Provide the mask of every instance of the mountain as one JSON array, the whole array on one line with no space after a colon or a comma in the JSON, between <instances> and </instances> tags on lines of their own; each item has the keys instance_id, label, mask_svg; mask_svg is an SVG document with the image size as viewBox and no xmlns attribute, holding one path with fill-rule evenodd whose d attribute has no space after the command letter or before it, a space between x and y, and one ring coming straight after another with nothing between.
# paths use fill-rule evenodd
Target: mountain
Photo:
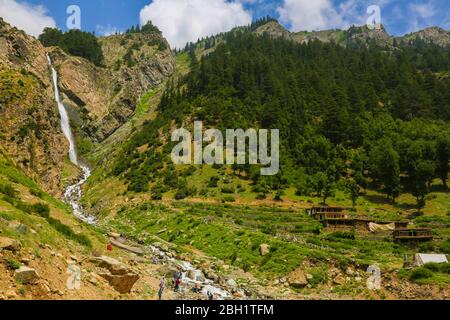
<instances>
[{"instance_id":1,"label":"mountain","mask_svg":"<svg viewBox=\"0 0 450 320\"><path fill-rule=\"evenodd\" d=\"M446 47L450 45L450 31L448 31L438 27L430 27L425 29L406 35L402 37L396 38L400 43L408 44L413 42L418 39L423 41L429 44L434 44L442 47Z\"/></svg>"},{"instance_id":2,"label":"mountain","mask_svg":"<svg viewBox=\"0 0 450 320\"><path fill-rule=\"evenodd\" d=\"M379 28L370 29L366 26L353 26L346 30L342 30L338 29L334 30L289 32L276 21L271 21L257 28L254 32L259 35L267 33L274 37L281 37L291 39L296 42L302 43L306 43L310 41L316 40L327 43L331 42L345 46L359 44L369 44L369 43L392 48L395 39L399 44L408 45L413 41L419 39L424 41L429 44L434 44L441 47L447 47L450 43L450 32L438 27L432 27L400 37L396 37L389 35L383 25Z\"/></svg>"},{"instance_id":3,"label":"mountain","mask_svg":"<svg viewBox=\"0 0 450 320\"><path fill-rule=\"evenodd\" d=\"M74 119L78 118L78 125L88 138L94 141L102 141L109 136L123 124L133 115L138 101L145 93L163 83L175 70L175 60L167 42L159 32L151 32L109 36L99 39L105 62L105 66L101 67L96 66L85 59L71 56L56 48L49 52L58 70L65 105L73 111Z\"/></svg>"},{"instance_id":4,"label":"mountain","mask_svg":"<svg viewBox=\"0 0 450 320\"><path fill-rule=\"evenodd\" d=\"M59 117L54 100L52 84L47 62L46 51L39 41L10 26L0 19L0 73L0 116L2 120L2 125L0 129L0 149L3 155L7 157L34 179L47 191L55 195L62 195L62 173L68 148L68 144L59 127Z\"/></svg>"},{"instance_id":5,"label":"mountain","mask_svg":"<svg viewBox=\"0 0 450 320\"><path fill-rule=\"evenodd\" d=\"M436 299L448 296L448 264L414 267L411 259L417 252L450 253L447 181L450 150L450 63L447 44L448 32L434 27L400 38L390 37L384 28L371 30L364 26L340 30L290 33L272 18L268 18L188 44L185 49L173 53L159 30L151 24L131 29L125 33L98 38L88 32L45 30L40 42L0 20L0 244L0 299L154 299L163 274L169 279L180 266L186 268L181 292L165 291L165 299L205 299L205 292L193 293L194 282L228 299ZM195 121L202 120L204 129L280 129L280 171L274 176L261 176L261 165L175 165L171 159L173 129L184 128L190 131ZM68 112L80 162L88 167L81 170L68 159L69 146L62 132L47 55L56 70L61 97ZM416 244L393 242L393 222L409 223L411 227L432 228L433 241ZM343 225L333 227L309 214L312 206L340 207ZM381 269L384 286L376 291L366 289L367 267L376 265ZM65 269L81 268L81 290L67 290ZM74 214L74 206L82 216L93 219L80 221ZM21 278L25 273L33 277L34 284ZM62 196L68 190L75 197Z\"/></svg>"}]
</instances>

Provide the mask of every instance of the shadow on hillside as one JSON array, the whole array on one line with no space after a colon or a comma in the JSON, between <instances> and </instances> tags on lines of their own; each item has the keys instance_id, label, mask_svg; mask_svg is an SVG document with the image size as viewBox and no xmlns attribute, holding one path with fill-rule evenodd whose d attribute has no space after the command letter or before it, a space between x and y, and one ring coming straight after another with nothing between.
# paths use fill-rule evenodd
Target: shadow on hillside
<instances>
[{"instance_id":1,"label":"shadow on hillside","mask_svg":"<svg viewBox=\"0 0 450 320\"><path fill-rule=\"evenodd\" d=\"M412 210L417 209L416 205L414 204L393 202L385 196L376 194L374 195L365 195L364 198L369 201L376 204L386 204L391 205L397 209L404 210Z\"/></svg>"}]
</instances>

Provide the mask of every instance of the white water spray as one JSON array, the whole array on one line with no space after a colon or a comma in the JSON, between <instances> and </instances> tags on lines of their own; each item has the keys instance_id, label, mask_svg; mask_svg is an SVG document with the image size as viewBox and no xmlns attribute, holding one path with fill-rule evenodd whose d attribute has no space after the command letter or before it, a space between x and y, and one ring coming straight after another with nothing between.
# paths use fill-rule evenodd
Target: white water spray
<instances>
[{"instance_id":1,"label":"white water spray","mask_svg":"<svg viewBox=\"0 0 450 320\"><path fill-rule=\"evenodd\" d=\"M48 62L52 72L52 78L54 86L55 98L60 116L61 120L61 128L69 143L69 157L71 162L80 168L83 172L82 178L74 185L67 187L64 197L72 208L75 216L87 223L94 224L97 220L92 216L88 216L84 214L82 206L80 205L80 201L82 194L82 186L87 180L91 174L90 168L79 163L78 160L73 134L71 130L70 123L67 111L61 100L58 85L58 76L56 71L52 64L51 58L47 55Z\"/></svg>"}]
</instances>

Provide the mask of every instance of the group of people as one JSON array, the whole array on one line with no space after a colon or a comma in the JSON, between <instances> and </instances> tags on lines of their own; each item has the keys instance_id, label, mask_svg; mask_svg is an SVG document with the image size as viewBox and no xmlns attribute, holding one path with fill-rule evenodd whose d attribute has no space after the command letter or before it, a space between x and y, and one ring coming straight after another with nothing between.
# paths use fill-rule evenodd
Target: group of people
<instances>
[{"instance_id":1,"label":"group of people","mask_svg":"<svg viewBox=\"0 0 450 320\"><path fill-rule=\"evenodd\" d=\"M174 281L174 290L175 292L179 292L180 291L180 287L182 280L182 273L178 271L175 271L174 274L173 283ZM159 300L162 300L162 298L165 288L166 282L166 278L167 277L163 276L160 281L159 289L158 294Z\"/></svg>"},{"instance_id":2,"label":"group of people","mask_svg":"<svg viewBox=\"0 0 450 320\"><path fill-rule=\"evenodd\" d=\"M174 284L174 289L175 293L180 291L180 287L182 280L182 273L178 271L175 271L174 274L173 278ZM163 276L160 281L159 290L158 294L159 300L162 300L162 298L165 288L166 282L166 278L167 277ZM195 285L192 289L193 294L194 293L201 293L201 288L199 284L195 284ZM209 290L207 293L208 300L214 300L214 296Z\"/></svg>"}]
</instances>

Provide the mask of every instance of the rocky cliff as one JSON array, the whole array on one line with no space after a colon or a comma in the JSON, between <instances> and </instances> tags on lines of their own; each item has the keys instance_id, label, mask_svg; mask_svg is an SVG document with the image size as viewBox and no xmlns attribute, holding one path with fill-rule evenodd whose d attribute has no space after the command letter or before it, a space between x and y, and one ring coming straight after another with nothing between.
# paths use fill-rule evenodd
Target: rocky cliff
<instances>
[{"instance_id":1,"label":"rocky cliff","mask_svg":"<svg viewBox=\"0 0 450 320\"><path fill-rule=\"evenodd\" d=\"M116 35L99 39L105 58L105 66L99 68L83 58L68 55L58 48L52 48L50 54L57 68L60 79L60 85L63 96L64 102L71 112L72 118L90 138L97 142L103 141L122 125L133 115L138 101L143 94L165 81L175 70L175 58L166 40L158 33L145 34L141 33L134 34Z\"/></svg>"},{"instance_id":2,"label":"rocky cliff","mask_svg":"<svg viewBox=\"0 0 450 320\"><path fill-rule=\"evenodd\" d=\"M0 149L3 154L23 170L36 181L41 184L45 191L58 195L62 194L61 177L65 156L68 151L68 145L60 129L59 118L55 102L50 73L45 50L37 40L14 28L7 24L0 18L0 117L1 121L0 132Z\"/></svg>"}]
</instances>

